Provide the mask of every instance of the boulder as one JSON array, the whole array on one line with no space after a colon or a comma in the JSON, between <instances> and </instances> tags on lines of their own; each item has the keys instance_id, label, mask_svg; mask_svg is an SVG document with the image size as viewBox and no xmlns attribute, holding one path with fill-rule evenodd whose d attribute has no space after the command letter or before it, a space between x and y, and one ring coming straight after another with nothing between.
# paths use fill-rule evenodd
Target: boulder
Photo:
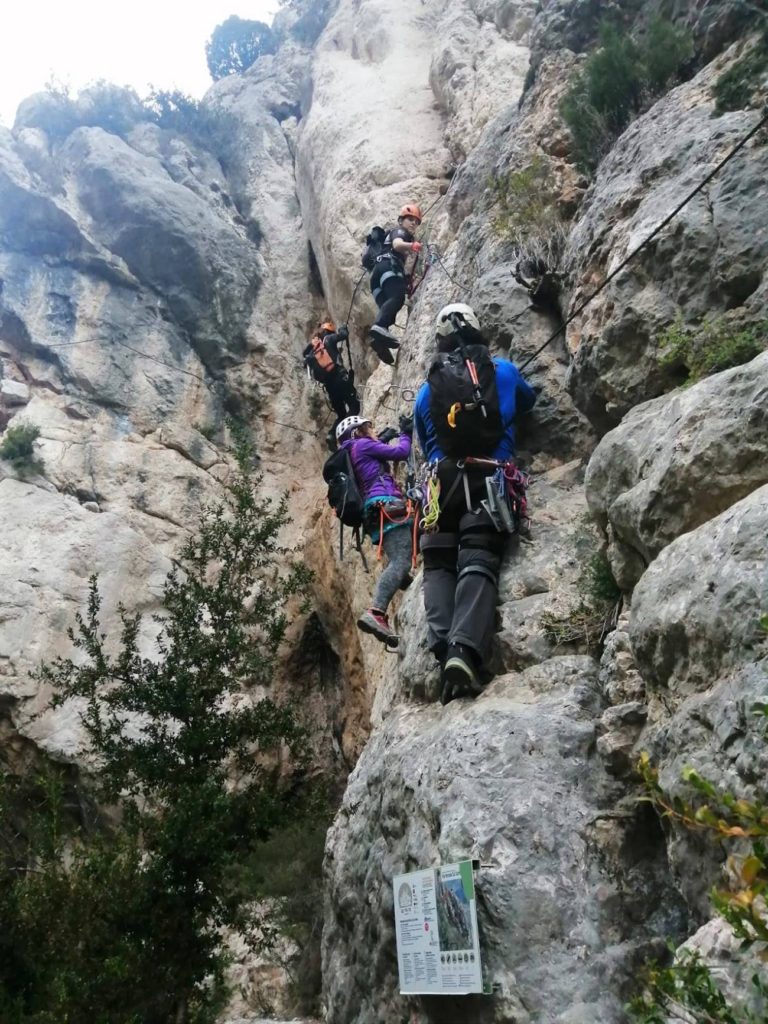
<instances>
[{"instance_id":1,"label":"boulder","mask_svg":"<svg viewBox=\"0 0 768 1024\"><path fill-rule=\"evenodd\" d=\"M768 233L761 228L768 187L768 149L754 138L568 326L568 345L574 356L567 383L577 405L602 432L616 425L634 404L659 395L677 382L674 369L660 364L658 338L682 310L688 323L741 307L744 321L764 319ZM712 89L720 75L739 58L741 50L736 46L704 68L694 79L671 90L628 127L601 163L568 242L566 257L570 273L570 311L583 301L656 227L759 121L758 111L742 110L715 116Z\"/></svg>"},{"instance_id":2,"label":"boulder","mask_svg":"<svg viewBox=\"0 0 768 1024\"><path fill-rule=\"evenodd\" d=\"M631 589L648 563L672 540L706 522L768 480L768 351L744 365L711 377L696 385L635 407L614 430L605 435L591 456L584 482L590 509L609 534L614 575L625 591Z\"/></svg>"},{"instance_id":3,"label":"boulder","mask_svg":"<svg viewBox=\"0 0 768 1024\"><path fill-rule=\"evenodd\" d=\"M479 859L478 904L481 950L489 981L495 985L495 1020L617 1024L625 1019L622 1004L638 960L655 948L653 936L680 933L680 902L667 881L663 839L657 823L640 805L620 803L620 791L593 755L596 717L600 710L594 663L586 657L553 658L518 675L501 676L475 701L459 700L445 707L397 707L372 736L355 769L326 847L327 902L323 946L328 1024L372 1024L382 1020L465 1021L474 1001L399 997L391 878L397 873L468 857Z\"/></svg>"},{"instance_id":4,"label":"boulder","mask_svg":"<svg viewBox=\"0 0 768 1024\"><path fill-rule=\"evenodd\" d=\"M765 538L768 534L768 485L759 488L712 520L669 544L649 567L633 592L629 631L636 663L647 684L683 695L706 689L728 670L746 661L754 660L763 636L759 623L761 614L768 608L768 557Z\"/></svg>"}]
</instances>

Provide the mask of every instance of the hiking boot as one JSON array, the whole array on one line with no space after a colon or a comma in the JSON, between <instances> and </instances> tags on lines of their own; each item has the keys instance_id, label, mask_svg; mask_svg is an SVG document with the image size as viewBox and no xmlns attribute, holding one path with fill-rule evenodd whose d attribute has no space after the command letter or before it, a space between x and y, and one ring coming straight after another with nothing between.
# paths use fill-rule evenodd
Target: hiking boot
<instances>
[{"instance_id":1,"label":"hiking boot","mask_svg":"<svg viewBox=\"0 0 768 1024\"><path fill-rule=\"evenodd\" d=\"M395 360L391 350L387 346L383 340L374 336L371 340L371 346L381 361L389 365L394 365Z\"/></svg>"},{"instance_id":2,"label":"hiking boot","mask_svg":"<svg viewBox=\"0 0 768 1024\"><path fill-rule=\"evenodd\" d=\"M399 641L399 636L392 630L385 613L370 607L357 621L357 626L362 631L372 635L392 649L397 648Z\"/></svg>"},{"instance_id":3,"label":"hiking boot","mask_svg":"<svg viewBox=\"0 0 768 1024\"><path fill-rule=\"evenodd\" d=\"M374 324L370 329L369 333L378 339L382 340L387 347L396 349L400 347L400 343L396 337L387 329L376 324Z\"/></svg>"},{"instance_id":4,"label":"hiking boot","mask_svg":"<svg viewBox=\"0 0 768 1024\"><path fill-rule=\"evenodd\" d=\"M464 696L476 696L484 690L476 664L477 660L476 656L470 648L461 644L451 644L448 648L442 674L441 704L445 705L454 699Z\"/></svg>"}]
</instances>

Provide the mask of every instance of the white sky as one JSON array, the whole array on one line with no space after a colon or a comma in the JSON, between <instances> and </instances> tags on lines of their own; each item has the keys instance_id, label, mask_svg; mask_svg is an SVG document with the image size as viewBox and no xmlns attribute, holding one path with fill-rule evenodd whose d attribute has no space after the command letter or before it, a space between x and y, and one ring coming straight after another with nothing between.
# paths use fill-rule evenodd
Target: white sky
<instances>
[{"instance_id":1,"label":"white sky","mask_svg":"<svg viewBox=\"0 0 768 1024\"><path fill-rule=\"evenodd\" d=\"M17 105L27 96L42 89L51 77L75 91L89 82L103 78L119 85L130 85L144 96L151 85L162 89L177 88L199 99L211 83L205 60L205 44L215 27L231 15L270 23L278 7L276 0L97 0L0 0L0 122L11 128Z\"/></svg>"}]
</instances>

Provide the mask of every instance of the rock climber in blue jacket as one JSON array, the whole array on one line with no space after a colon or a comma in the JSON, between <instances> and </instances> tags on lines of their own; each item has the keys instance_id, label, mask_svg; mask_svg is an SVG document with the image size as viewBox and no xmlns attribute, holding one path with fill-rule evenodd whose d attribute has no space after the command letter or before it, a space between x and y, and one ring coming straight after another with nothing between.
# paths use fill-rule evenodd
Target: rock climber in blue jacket
<instances>
[{"instance_id":1,"label":"rock climber in blue jacket","mask_svg":"<svg viewBox=\"0 0 768 1024\"><path fill-rule=\"evenodd\" d=\"M442 664L441 700L444 705L457 696L480 693L489 676L486 665L493 636L499 572L509 533L499 529L499 519L489 512L487 478L509 466L516 449L516 415L531 410L537 396L511 361L497 357L491 360L474 311L466 304L454 303L439 311L436 324L438 352L427 382L419 389L413 414L419 443L440 484L439 515L422 537L421 546L424 562L424 595L428 628L428 646ZM445 389L445 367L459 367L454 373L461 374L470 355L477 366L483 418L478 417L476 403L452 402L450 379ZM465 416L478 427L469 433L465 448L457 454L455 425ZM454 378L454 386L463 387L460 379ZM447 418L439 410L448 407ZM449 396L437 394L442 387Z\"/></svg>"}]
</instances>

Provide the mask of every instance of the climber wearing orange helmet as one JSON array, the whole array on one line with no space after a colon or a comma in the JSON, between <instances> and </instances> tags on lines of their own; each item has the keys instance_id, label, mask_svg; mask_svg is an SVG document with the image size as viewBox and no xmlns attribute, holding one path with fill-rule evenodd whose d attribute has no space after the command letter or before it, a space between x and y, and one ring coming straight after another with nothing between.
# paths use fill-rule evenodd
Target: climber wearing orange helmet
<instances>
[{"instance_id":1,"label":"climber wearing orange helmet","mask_svg":"<svg viewBox=\"0 0 768 1024\"><path fill-rule=\"evenodd\" d=\"M371 290L379 310L378 316L370 331L372 347L382 361L389 364L395 363L391 349L399 348L399 343L390 330L405 301L407 285L405 262L410 254L418 255L422 244L415 240L413 232L419 227L422 219L421 211L418 205L410 203L402 207L396 228L391 229L384 239L382 253L377 257L370 279Z\"/></svg>"},{"instance_id":2,"label":"climber wearing orange helmet","mask_svg":"<svg viewBox=\"0 0 768 1024\"><path fill-rule=\"evenodd\" d=\"M343 326L337 329L332 321L325 321L319 325L309 343L303 351L304 362L312 378L323 385L338 422L348 416L358 414L360 410L359 396L354 386L354 373L352 369L348 370L342 365L340 348L348 338L347 326ZM328 433L333 434L335 424Z\"/></svg>"}]
</instances>

